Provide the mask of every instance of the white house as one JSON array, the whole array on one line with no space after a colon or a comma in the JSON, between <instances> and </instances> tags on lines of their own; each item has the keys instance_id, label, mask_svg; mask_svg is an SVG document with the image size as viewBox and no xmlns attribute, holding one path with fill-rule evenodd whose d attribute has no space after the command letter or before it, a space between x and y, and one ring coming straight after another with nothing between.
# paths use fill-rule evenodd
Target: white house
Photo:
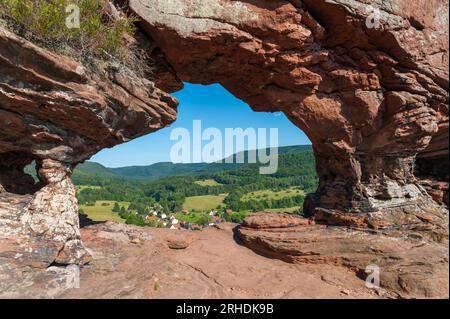
<instances>
[{"instance_id":1,"label":"white house","mask_svg":"<svg viewBox=\"0 0 450 319\"><path fill-rule=\"evenodd\" d=\"M161 214L161 219L166 219L167 217L168 216L164 213Z\"/></svg>"},{"instance_id":2,"label":"white house","mask_svg":"<svg viewBox=\"0 0 450 319\"><path fill-rule=\"evenodd\" d=\"M180 222L176 219L172 219L172 225L175 225L179 223Z\"/></svg>"}]
</instances>

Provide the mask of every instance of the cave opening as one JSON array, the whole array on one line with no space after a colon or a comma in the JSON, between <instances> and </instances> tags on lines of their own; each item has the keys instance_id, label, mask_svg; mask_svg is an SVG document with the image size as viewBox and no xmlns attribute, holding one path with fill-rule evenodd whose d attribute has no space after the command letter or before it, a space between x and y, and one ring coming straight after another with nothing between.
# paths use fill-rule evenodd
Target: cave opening
<instances>
[{"instance_id":1,"label":"cave opening","mask_svg":"<svg viewBox=\"0 0 450 319\"><path fill-rule=\"evenodd\" d=\"M39 173L40 166L37 160L26 154L11 153L1 154L0 167L0 185L7 193L19 195L32 195L46 185L45 181L40 178Z\"/></svg>"}]
</instances>

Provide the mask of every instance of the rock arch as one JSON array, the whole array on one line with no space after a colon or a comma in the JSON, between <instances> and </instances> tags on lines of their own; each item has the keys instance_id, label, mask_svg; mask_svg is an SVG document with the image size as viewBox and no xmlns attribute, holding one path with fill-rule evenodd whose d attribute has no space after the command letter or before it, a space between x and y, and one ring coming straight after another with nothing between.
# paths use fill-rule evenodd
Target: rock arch
<instances>
[{"instance_id":1,"label":"rock arch","mask_svg":"<svg viewBox=\"0 0 450 319\"><path fill-rule=\"evenodd\" d=\"M369 28L365 21L371 13L366 4L356 1L222 1L218 0L196 1L130 0L130 7L142 20L143 29L156 41L181 79L185 81L206 84L218 82L257 111L283 111L291 121L308 135L314 146L320 183L317 194L309 199L308 208L311 214L318 207L354 212L369 212L422 200L427 197L414 176L415 157L426 149L434 135L448 140L448 40L445 31L449 21L443 15L449 10L445 1L418 1L413 5L405 1L385 1L379 9L382 28ZM439 160L448 159L448 147L441 145Z\"/></svg>"},{"instance_id":2,"label":"rock arch","mask_svg":"<svg viewBox=\"0 0 450 319\"><path fill-rule=\"evenodd\" d=\"M76 62L49 52L5 30L0 28L0 116L2 123L0 134L0 192L3 214L16 210L25 236L48 239L55 243L43 258L44 263L83 263L87 255L82 251L78 227L75 194L70 178L73 167L102 149L163 128L175 120L177 101L168 94L182 87L180 80L201 84L219 83L257 111L283 111L293 123L303 130L313 142L320 182L318 192L309 198L306 209L326 222L341 224L351 216L365 219L377 218L382 223L402 223L405 219L401 211L416 210L434 204L414 174L416 156L439 162L448 160L448 11L448 4L445 0L395 1L377 1L372 4L380 10L382 27L377 29L366 26L367 6L363 1L337 0L270 1L266 0L129 0L129 9L141 18L141 30L133 40L144 52L143 60L153 65L154 73L147 78L131 74L120 62L108 64L109 74L95 74ZM37 187L23 172L23 167L33 161L37 162L41 182ZM0 229L0 234L8 234L8 227ZM24 194L19 200L10 194Z\"/></svg>"}]
</instances>

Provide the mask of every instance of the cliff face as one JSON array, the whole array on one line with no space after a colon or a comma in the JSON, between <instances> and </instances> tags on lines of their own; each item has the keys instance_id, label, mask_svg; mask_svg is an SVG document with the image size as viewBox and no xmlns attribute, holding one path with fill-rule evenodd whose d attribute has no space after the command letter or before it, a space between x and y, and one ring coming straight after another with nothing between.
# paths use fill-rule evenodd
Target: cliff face
<instances>
[{"instance_id":1,"label":"cliff face","mask_svg":"<svg viewBox=\"0 0 450 319\"><path fill-rule=\"evenodd\" d=\"M23 263L31 266L37 259L42 265L84 263L89 259L80 241L75 193L70 177L74 166L101 150L168 126L177 117L177 101L168 94L183 87L180 80L201 84L219 83L236 96L246 102L256 111L281 111L311 139L315 152L320 184L316 194L308 198L304 209L323 223L377 228L425 222L419 211L439 210L435 203L448 204L448 102L448 2L443 0L393 1L331 0L275 1L253 0L128 0L130 9L141 18L140 31L133 40L146 53L145 62L152 63L153 73L144 78L135 74L119 61L107 63L105 73L94 73L81 64L38 47L0 27L0 236L9 240L12 235L21 238L20 250L34 247ZM22 169L35 160L40 181L36 183ZM0 252L0 259L6 258L18 250L15 242Z\"/></svg>"},{"instance_id":2,"label":"cliff face","mask_svg":"<svg viewBox=\"0 0 450 319\"><path fill-rule=\"evenodd\" d=\"M10 168L9 173L12 174L22 170L24 164L28 164L35 159L39 170L48 160L68 165L68 169L85 160L100 150L152 132L167 126L177 118L177 101L167 93L159 89L150 80L136 77L124 66L117 63L110 63L107 67L110 71L107 76L90 72L82 65L63 57L53 54L1 29L0 34L0 52L1 62L0 102L2 115L1 148L0 165ZM13 179L10 184L2 169L2 185L5 190L15 192L26 192L33 189L25 182L22 184ZM41 175L43 184L51 182L51 177L43 170Z\"/></svg>"}]
</instances>

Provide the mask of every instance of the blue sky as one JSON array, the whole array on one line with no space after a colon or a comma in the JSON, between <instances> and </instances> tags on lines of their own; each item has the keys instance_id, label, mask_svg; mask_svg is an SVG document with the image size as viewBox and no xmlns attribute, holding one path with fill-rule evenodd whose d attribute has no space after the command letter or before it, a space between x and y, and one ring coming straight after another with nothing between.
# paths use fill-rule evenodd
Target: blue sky
<instances>
[{"instance_id":1,"label":"blue sky","mask_svg":"<svg viewBox=\"0 0 450 319\"><path fill-rule=\"evenodd\" d=\"M170 126L148 135L114 147L110 149L106 149L93 156L91 160L102 164L108 167L117 167L139 165L148 165L159 162L170 162L170 149L178 142L169 140L172 129L180 127L192 130L194 120L201 120L202 128L214 127L220 129L224 135L225 128L272 128L278 128L279 146L310 144L309 140L304 133L296 127L281 113L264 113L252 111L249 106L229 93L221 86L217 84L206 86L189 84L185 84L185 88L174 94L180 101L178 119Z\"/></svg>"}]
</instances>

